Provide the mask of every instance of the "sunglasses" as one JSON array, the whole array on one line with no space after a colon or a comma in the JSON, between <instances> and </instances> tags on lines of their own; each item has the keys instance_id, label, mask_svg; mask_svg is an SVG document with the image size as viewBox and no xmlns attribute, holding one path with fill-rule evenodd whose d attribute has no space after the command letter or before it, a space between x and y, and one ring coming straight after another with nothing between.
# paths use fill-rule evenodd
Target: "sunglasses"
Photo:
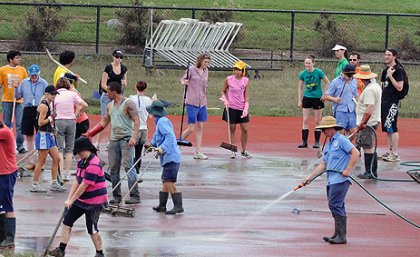
<instances>
[{"instance_id":1,"label":"sunglasses","mask_svg":"<svg viewBox=\"0 0 420 257\"><path fill-rule=\"evenodd\" d=\"M117 55L113 57L117 58L115 59L123 59L123 56Z\"/></svg>"},{"instance_id":2,"label":"sunglasses","mask_svg":"<svg viewBox=\"0 0 420 257\"><path fill-rule=\"evenodd\" d=\"M358 61L358 59L349 59L349 61Z\"/></svg>"}]
</instances>

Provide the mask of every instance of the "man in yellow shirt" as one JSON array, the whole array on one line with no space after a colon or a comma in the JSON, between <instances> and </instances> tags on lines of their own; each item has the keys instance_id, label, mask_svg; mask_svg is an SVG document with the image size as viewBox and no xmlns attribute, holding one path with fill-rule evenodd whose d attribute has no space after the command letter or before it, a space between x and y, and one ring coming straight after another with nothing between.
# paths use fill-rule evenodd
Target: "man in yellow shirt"
<instances>
[{"instance_id":1,"label":"man in yellow shirt","mask_svg":"<svg viewBox=\"0 0 420 257\"><path fill-rule=\"evenodd\" d=\"M7 60L8 64L4 66L0 67L0 88L3 87L2 94L2 104L3 118L4 122L9 128L13 128L12 120L13 108L15 106L14 115L15 113L16 135L16 143L17 149L21 155L22 154L27 152L23 146L24 138L21 132L21 126L23 111L23 99L16 100L15 94L15 90L20 84L22 80L28 77L27 71L24 67L20 66L21 60L21 55L19 51L12 50L7 53Z\"/></svg>"},{"instance_id":2,"label":"man in yellow shirt","mask_svg":"<svg viewBox=\"0 0 420 257\"><path fill-rule=\"evenodd\" d=\"M73 61L75 57L75 52L66 50L59 54L59 62L68 69L69 69L72 67ZM59 78L64 77L64 74L68 72L67 70L60 66L58 66L54 73L53 81L53 85L55 86Z\"/></svg>"}]
</instances>

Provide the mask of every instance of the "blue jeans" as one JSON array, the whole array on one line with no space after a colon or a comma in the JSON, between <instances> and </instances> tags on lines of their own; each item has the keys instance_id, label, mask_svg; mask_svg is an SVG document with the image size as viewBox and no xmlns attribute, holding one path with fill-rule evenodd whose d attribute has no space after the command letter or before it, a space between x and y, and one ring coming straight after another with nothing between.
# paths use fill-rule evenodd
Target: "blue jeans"
<instances>
[{"instance_id":1,"label":"blue jeans","mask_svg":"<svg viewBox=\"0 0 420 257\"><path fill-rule=\"evenodd\" d=\"M113 188L119 183L120 179L120 169L122 164L124 169L127 174L128 181L128 185L129 189L135 186L130 193L130 197L136 198L140 198L140 194L137 185L137 180L136 169L132 167L134 163L133 159L134 155L134 147L129 146L127 141L123 139L116 141L112 139L109 143L108 151L108 155L110 171L112 186ZM121 191L121 184L113 191L113 197L121 199L122 198Z\"/></svg>"},{"instance_id":2,"label":"blue jeans","mask_svg":"<svg viewBox=\"0 0 420 257\"><path fill-rule=\"evenodd\" d=\"M327 193L329 209L333 215L335 214L339 216L346 216L345 205L345 198L348 191L350 185L351 185L350 181L345 181L345 182L334 184L327 186Z\"/></svg>"},{"instance_id":3,"label":"blue jeans","mask_svg":"<svg viewBox=\"0 0 420 257\"><path fill-rule=\"evenodd\" d=\"M23 109L24 107L23 103L16 103L15 110L16 135L16 142L17 150L21 150L25 147L23 147L24 137L21 132L21 125L23 113ZM12 120L13 102L2 102L3 118L5 125L12 129L13 125L11 121Z\"/></svg>"},{"instance_id":4,"label":"blue jeans","mask_svg":"<svg viewBox=\"0 0 420 257\"><path fill-rule=\"evenodd\" d=\"M106 109L107 105L110 101L110 100L107 95L107 93L103 92L100 98L101 113L101 117L104 117L106 114Z\"/></svg>"}]
</instances>

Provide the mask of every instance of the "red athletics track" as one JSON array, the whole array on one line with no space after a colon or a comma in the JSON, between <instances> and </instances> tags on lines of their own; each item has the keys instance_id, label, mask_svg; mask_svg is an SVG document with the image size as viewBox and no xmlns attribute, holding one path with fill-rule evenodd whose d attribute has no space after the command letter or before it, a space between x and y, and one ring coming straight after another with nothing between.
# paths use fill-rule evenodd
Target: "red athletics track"
<instances>
[{"instance_id":1,"label":"red athletics track","mask_svg":"<svg viewBox=\"0 0 420 257\"><path fill-rule=\"evenodd\" d=\"M106 256L298 256L348 256L352 257L367 256L417 256L420 251L420 230L401 220L377 203L355 184L350 188L346 203L348 215L348 243L344 245L330 245L322 240L323 236L333 234L333 221L327 207L325 192L325 179L321 178L280 201L275 200L298 185L316 164L316 149L296 149L300 139L301 118L252 117L250 125L250 138L249 149L255 158L230 160L229 152L218 147L221 141L227 141L226 124L217 117L211 117L205 126L203 147L210 159L206 161L192 160L194 148L182 148L182 161L179 175L178 188L183 192L185 213L181 215L169 216L154 213L150 207L157 205L157 195L161 184L159 163L150 156L145 157L143 167L151 160L151 165L144 175L144 182L140 184L142 203L135 206L136 218L114 217L107 214L100 215L100 227ZM29 194L30 179L24 178L22 182L18 181L15 187L15 205L17 220L17 252L42 252L60 214L66 195L49 192L45 194ZM395 183L387 182L363 181L366 187L391 207L420 225L420 201L418 195L420 185L414 182ZM419 119L400 119L401 157L404 161L420 159ZM82 219L75 224L72 238L67 248L66 256L93 256L94 252ZM384 178L410 179L405 173L406 168L396 163L387 163L380 161L379 166L379 175ZM384 150L385 140L383 133L379 133L380 153ZM108 152L102 146L99 156L106 161ZM179 117L171 117L178 135ZM44 186L48 186L49 172L44 172ZM99 118L91 115L91 124L96 124ZM301 210L299 215L293 214L292 209ZM127 190L127 184L123 183L123 195ZM56 236L54 246L58 245L60 239ZM150 136L154 130L150 125Z\"/></svg>"}]
</instances>

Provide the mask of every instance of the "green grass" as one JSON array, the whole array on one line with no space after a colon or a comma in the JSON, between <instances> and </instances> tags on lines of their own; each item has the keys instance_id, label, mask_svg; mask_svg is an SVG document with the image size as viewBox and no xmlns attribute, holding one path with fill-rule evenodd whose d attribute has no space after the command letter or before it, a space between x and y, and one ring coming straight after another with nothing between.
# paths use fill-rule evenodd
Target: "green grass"
<instances>
[{"instance_id":1,"label":"green grass","mask_svg":"<svg viewBox=\"0 0 420 257\"><path fill-rule=\"evenodd\" d=\"M285 62L281 64L283 71L262 72L263 78L258 80L250 79L250 114L258 116L300 116L301 112L297 107L297 77L304 65L300 62L291 63ZM151 76L146 74L145 70L140 64L138 58L128 57L123 60L128 68L129 87L126 91L126 95L135 94L134 86L137 80L146 80L149 86L147 94L151 96L156 93L159 99L175 102L177 106L168 110L170 114L181 114L181 108L183 89L179 82L182 71L164 70L162 75L155 74ZM89 104L88 113L99 114L99 101L92 99L92 94L98 87L98 82L104 67L110 60L110 58L97 58L77 56L73 71L79 74L89 82L88 87L82 84L79 88L84 98ZM420 117L419 108L420 110L420 77L419 66L407 66L407 70L410 77L410 89L409 96L401 102L400 115L403 117ZM225 77L231 72L211 72L209 77L208 94L209 107L223 107L218 99ZM26 67L33 63L40 64L42 77L52 82L53 73L56 67L45 55L23 55L22 65ZM317 66L325 71L327 76L331 78L336 64L335 62L318 62ZM371 65L374 72L380 73L383 68L383 64ZM331 114L331 104L328 103L323 114ZM221 111L210 110L210 115L220 115Z\"/></svg>"},{"instance_id":2,"label":"green grass","mask_svg":"<svg viewBox=\"0 0 420 257\"><path fill-rule=\"evenodd\" d=\"M175 1L161 0L159 1L144 1L145 5L189 7L214 7L216 2L218 7L230 7L235 6L239 8L295 10L316 10L366 12L405 13L420 13L420 1L413 0L389 1L374 0L370 1L328 1L324 0L320 1L307 0L301 1L280 1L264 0L256 1L234 0L232 4L227 4L232 1L204 1L181 0ZM235 47L240 48L255 48L267 50L288 50L290 42L290 13L264 13L234 12L235 21L243 23L244 37ZM359 51L382 51L385 44L385 16L366 16L334 15L336 21L340 28L345 30L350 38L354 38L357 43ZM88 43L94 43L96 39L96 7L63 7L61 13L66 19L68 24L65 30L54 39L61 42ZM320 34L313 30L313 20L320 16L316 14L303 14L297 13L295 23L295 50L314 50L314 43L320 39ZM15 39L20 31L19 27L23 19L24 14L30 12L31 8L27 7L2 6L0 10L0 39ZM390 46L395 46L404 34L409 35L413 41L420 45L420 31L420 17L409 18L405 17L390 17ZM106 21L116 17L114 8L101 8L100 44L114 44L117 38L115 29L106 27ZM64 3L87 4L131 4L131 0L94 0L88 1L68 0L57 2ZM168 10L163 12L166 19L178 19L182 17L191 17L191 11L185 10ZM202 11L196 11L196 18L201 17ZM29 2L21 0L15 2Z\"/></svg>"}]
</instances>

